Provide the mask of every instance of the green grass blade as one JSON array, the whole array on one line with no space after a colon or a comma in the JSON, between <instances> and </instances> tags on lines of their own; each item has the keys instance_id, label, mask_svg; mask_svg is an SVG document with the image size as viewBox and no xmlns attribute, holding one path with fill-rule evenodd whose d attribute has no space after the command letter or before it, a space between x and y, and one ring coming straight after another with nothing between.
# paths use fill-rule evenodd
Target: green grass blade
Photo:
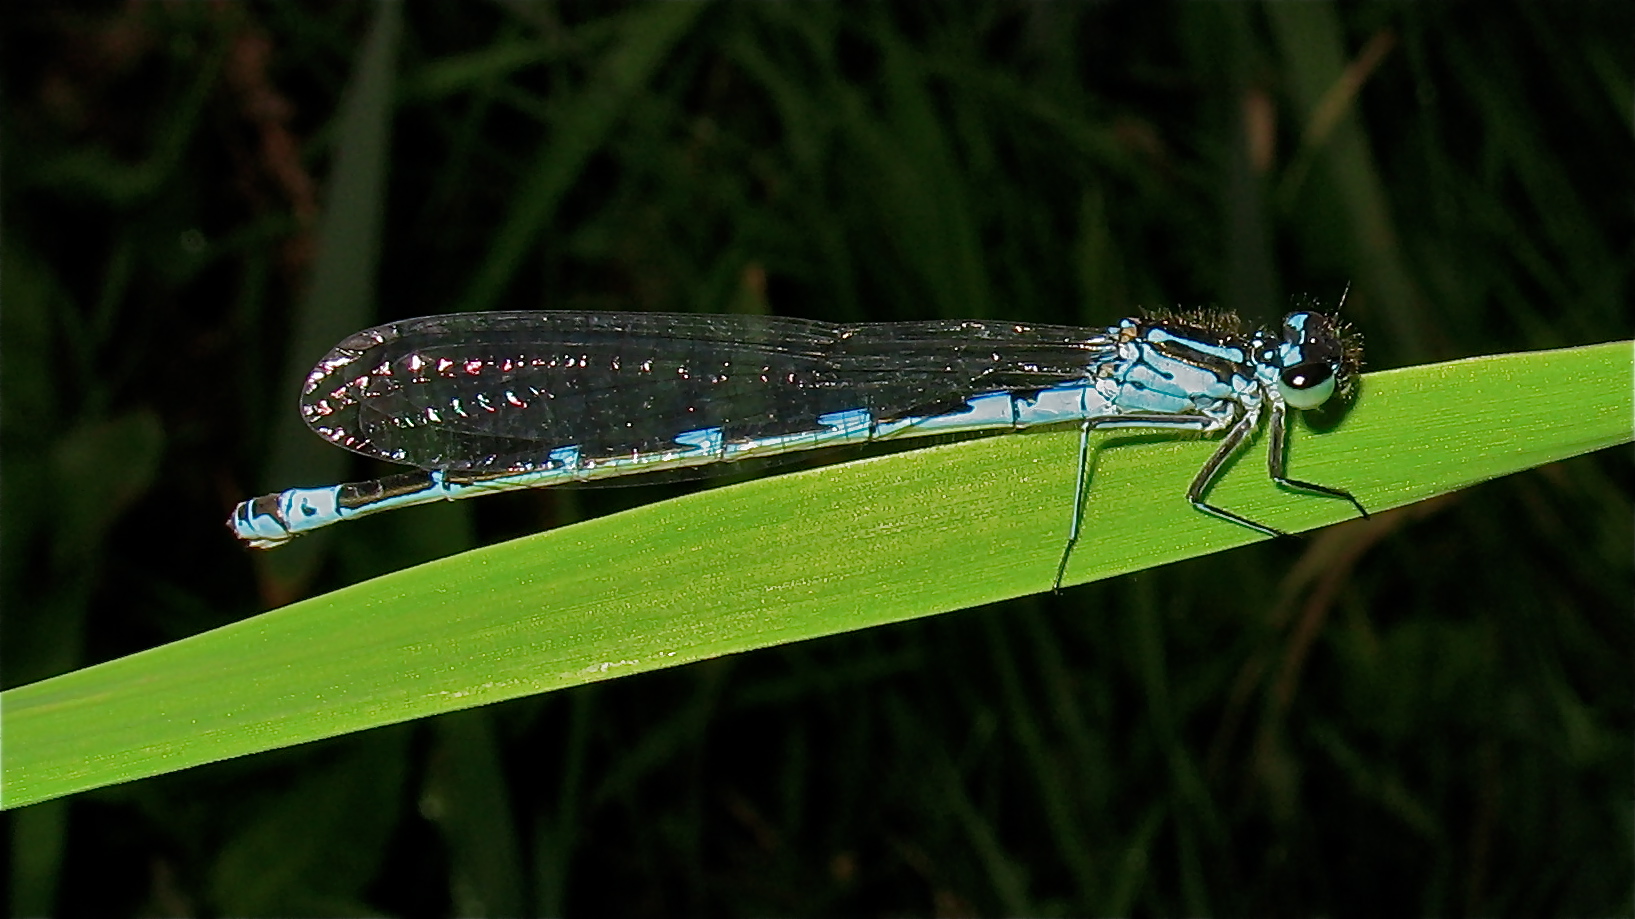
<instances>
[{"instance_id":1,"label":"green grass blade","mask_svg":"<svg viewBox=\"0 0 1635 919\"><path fill-rule=\"evenodd\" d=\"M318 249L308 286L295 311L281 392L298 392L310 369L310 355L325 353L333 343L372 322L386 215L385 198L394 110L393 99L403 11L395 4L380 4L357 59L337 122L334 160L328 183L326 203L316 235ZM268 489L288 481L323 481L341 476L346 460L305 434L305 424L295 412L281 412L262 481ZM294 595L294 586L310 578L321 557L316 544L276 558L266 568L268 589L286 597Z\"/></svg>"},{"instance_id":2,"label":"green grass blade","mask_svg":"<svg viewBox=\"0 0 1635 919\"><path fill-rule=\"evenodd\" d=\"M443 559L303 601L202 635L2 693L4 807L385 724L741 651L948 611L1049 589L1064 537L1076 470L1076 431L953 443L717 489ZM1378 512L1527 468L1631 441L1633 347L1619 342L1567 350L1494 356L1368 375L1357 407L1331 432L1295 431L1289 469L1298 477L1351 489ZM1067 581L1081 583L1245 544L1255 535L1195 513L1180 496L1213 444L1128 436L1099 442L1082 540ZM1265 480L1260 453L1250 452L1213 493L1216 502L1276 526L1298 531L1349 519L1344 502L1280 492Z\"/></svg>"},{"instance_id":3,"label":"green grass blade","mask_svg":"<svg viewBox=\"0 0 1635 919\"><path fill-rule=\"evenodd\" d=\"M696 3L637 7L625 18L624 41L616 43L616 51L603 60L588 90L559 113L550 135L538 148L530 175L524 180L508 219L495 233L486 259L478 269L461 303L464 310L473 311L493 308L512 279L526 265L529 254L565 195L638 93L660 73L665 56L687 32L704 8Z\"/></svg>"}]
</instances>

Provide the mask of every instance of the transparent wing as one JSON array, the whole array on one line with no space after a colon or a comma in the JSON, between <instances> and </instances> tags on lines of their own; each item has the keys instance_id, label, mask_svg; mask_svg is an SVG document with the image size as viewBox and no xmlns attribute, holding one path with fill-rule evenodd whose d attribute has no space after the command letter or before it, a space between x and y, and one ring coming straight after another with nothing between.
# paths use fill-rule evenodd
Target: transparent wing
<instances>
[{"instance_id":1,"label":"transparent wing","mask_svg":"<svg viewBox=\"0 0 1635 919\"><path fill-rule=\"evenodd\" d=\"M1101 333L1069 327L974 321L840 325L780 317L646 313L510 312L441 315L390 323L352 335L326 355L310 374L299 402L303 417L318 435L356 452L427 469L490 471L530 468L560 446L578 446L585 456L611 456L672 448L679 433L718 427L727 441L817 430L819 415L864 408L883 420L951 411L976 392L1025 391L1083 377L1092 354L1109 346Z\"/></svg>"}]
</instances>

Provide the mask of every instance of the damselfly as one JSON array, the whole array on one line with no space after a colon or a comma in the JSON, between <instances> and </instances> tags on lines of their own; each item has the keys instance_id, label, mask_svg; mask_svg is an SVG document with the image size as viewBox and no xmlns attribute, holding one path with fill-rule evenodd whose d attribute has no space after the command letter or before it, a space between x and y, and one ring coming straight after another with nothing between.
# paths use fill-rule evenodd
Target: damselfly
<instances>
[{"instance_id":1,"label":"damselfly","mask_svg":"<svg viewBox=\"0 0 1635 919\"><path fill-rule=\"evenodd\" d=\"M957 432L1010 432L1049 424L1080 426L1080 475L1063 567L1080 530L1089 431L1115 427L1226 434L1185 495L1196 509L1268 535L1281 531L1205 501L1225 462L1247 442L1265 416L1270 429L1269 474L1280 485L1350 501L1365 518L1368 513L1350 492L1285 476L1286 412L1349 397L1359 371L1360 347L1336 322L1316 311L1288 314L1278 331L1241 332L1236 318L1225 314L1170 315L1126 320L1104 330L985 321L940 321L842 325L762 316L595 312L458 313L389 323L352 335L322 358L306 379L300 399L301 415L318 435L350 450L423 470L366 482L287 490L240 503L228 524L250 546L269 548L318 527L394 508L495 492L660 473L835 446Z\"/></svg>"}]
</instances>

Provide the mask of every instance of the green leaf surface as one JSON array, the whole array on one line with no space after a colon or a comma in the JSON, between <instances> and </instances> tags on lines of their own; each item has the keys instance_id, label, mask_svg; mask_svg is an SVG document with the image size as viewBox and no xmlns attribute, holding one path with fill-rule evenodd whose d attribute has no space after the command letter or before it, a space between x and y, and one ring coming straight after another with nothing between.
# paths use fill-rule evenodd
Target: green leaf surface
<instances>
[{"instance_id":1,"label":"green leaf surface","mask_svg":"<svg viewBox=\"0 0 1635 919\"><path fill-rule=\"evenodd\" d=\"M1066 535L1077 467L1077 431L1067 430L951 443L719 488L435 561L303 601L198 636L0 693L5 807L395 722L752 649L959 609L1049 589ZM1330 431L1295 428L1289 456L1291 475L1352 490L1375 514L1493 478L1632 440L1635 344L1625 341L1565 350L1485 357L1367 375L1356 406ZM1233 547L1260 537L1192 510L1182 495L1213 443L1114 434L1096 438L1083 537L1065 580L1079 584ZM1263 475L1264 446L1246 453L1212 493L1215 503L1294 532L1344 521L1354 516L1344 501L1280 491Z\"/></svg>"}]
</instances>

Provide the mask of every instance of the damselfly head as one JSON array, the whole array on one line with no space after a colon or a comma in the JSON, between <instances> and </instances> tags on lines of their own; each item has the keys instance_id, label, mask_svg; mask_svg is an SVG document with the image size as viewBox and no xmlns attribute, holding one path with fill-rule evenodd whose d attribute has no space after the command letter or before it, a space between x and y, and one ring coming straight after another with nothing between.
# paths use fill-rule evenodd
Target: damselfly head
<instances>
[{"instance_id":1,"label":"damselfly head","mask_svg":"<svg viewBox=\"0 0 1635 919\"><path fill-rule=\"evenodd\" d=\"M1277 386L1283 401L1291 407L1304 410L1320 407L1337 394L1344 400L1349 399L1354 390L1361 363L1361 340L1339 322L1317 312L1298 311L1288 315L1283 321L1283 345L1276 350L1280 367Z\"/></svg>"}]
</instances>

